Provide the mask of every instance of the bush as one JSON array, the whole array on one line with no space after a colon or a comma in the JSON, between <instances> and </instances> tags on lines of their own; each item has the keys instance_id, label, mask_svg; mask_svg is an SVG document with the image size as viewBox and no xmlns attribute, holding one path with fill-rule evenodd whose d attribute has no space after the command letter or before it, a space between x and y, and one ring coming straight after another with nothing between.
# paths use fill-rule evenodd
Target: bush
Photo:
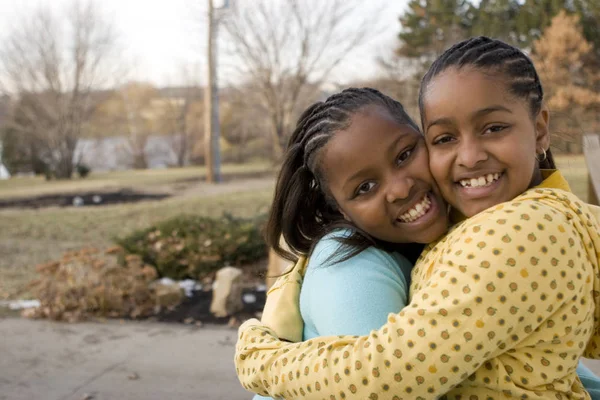
<instances>
[{"instance_id":1,"label":"bush","mask_svg":"<svg viewBox=\"0 0 600 400\"><path fill-rule=\"evenodd\" d=\"M219 219L197 216L183 216L168 220L147 229L139 231L117 241L128 253L140 255L144 262L155 266L159 275L177 280L187 278L200 279L226 265L241 266L265 258L267 254L266 245L261 234L261 229L266 219L264 215L248 219L225 215Z\"/></svg>"},{"instance_id":2,"label":"bush","mask_svg":"<svg viewBox=\"0 0 600 400\"><path fill-rule=\"evenodd\" d=\"M86 178L89 174L91 172L91 168L88 165L79 163L81 164L79 164L76 165L76 170L80 178Z\"/></svg>"},{"instance_id":3,"label":"bush","mask_svg":"<svg viewBox=\"0 0 600 400\"><path fill-rule=\"evenodd\" d=\"M35 318L48 318L56 320L73 321L85 320L91 317L121 317L140 318L155 314L160 304L156 291L150 284L156 277L156 272L153 267L144 264L139 256L126 255L122 248L117 247L107 250L87 249L66 253L61 260L39 265L36 268L41 277L28 285L33 295L41 302L40 308L25 311L24 316Z\"/></svg>"}]
</instances>

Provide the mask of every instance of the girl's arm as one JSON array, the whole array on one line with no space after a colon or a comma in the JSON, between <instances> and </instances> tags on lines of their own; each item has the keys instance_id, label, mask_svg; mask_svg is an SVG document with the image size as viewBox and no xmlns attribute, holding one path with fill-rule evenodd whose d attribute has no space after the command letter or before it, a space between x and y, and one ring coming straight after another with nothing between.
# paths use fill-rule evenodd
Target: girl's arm
<instances>
[{"instance_id":1,"label":"girl's arm","mask_svg":"<svg viewBox=\"0 0 600 400\"><path fill-rule=\"evenodd\" d=\"M593 400L600 400L600 378L597 376L588 368L580 361L576 371L583 385L586 390L590 395Z\"/></svg>"},{"instance_id":2,"label":"girl's arm","mask_svg":"<svg viewBox=\"0 0 600 400\"><path fill-rule=\"evenodd\" d=\"M300 302L304 323L311 337L333 335L364 335L386 323L388 314L397 312L406 306L408 289L404 271L407 275L412 267L409 261L403 257L390 254L372 247L365 250L350 259L334 264L328 261L339 252L339 242L329 239L318 244L312 256L303 281ZM253 400L270 399L256 395Z\"/></svg>"},{"instance_id":3,"label":"girl's arm","mask_svg":"<svg viewBox=\"0 0 600 400\"><path fill-rule=\"evenodd\" d=\"M367 336L357 337L343 336L318 338L297 344L286 344L278 341L269 329L252 320L242 325L235 357L238 376L244 387L257 393L283 395L287 398L343 396L350 398L392 399L394 395L413 398L430 398L446 393L470 375L488 360L513 348L543 324L548 324L555 312L576 296L588 295L591 285L585 281L593 275L589 265L576 254L587 254L578 234L562 214L552 213L552 221L536 225L552 212L548 206L538 205L537 210L529 209L525 220L516 208L512 214L503 212L489 213L482 218L480 226L469 225L473 230L447 240L454 240L435 265L423 266L432 272L416 293L410 305L396 315L390 315L385 326ZM559 237L567 246L551 245ZM540 299L540 292L547 294Z\"/></svg>"}]
</instances>

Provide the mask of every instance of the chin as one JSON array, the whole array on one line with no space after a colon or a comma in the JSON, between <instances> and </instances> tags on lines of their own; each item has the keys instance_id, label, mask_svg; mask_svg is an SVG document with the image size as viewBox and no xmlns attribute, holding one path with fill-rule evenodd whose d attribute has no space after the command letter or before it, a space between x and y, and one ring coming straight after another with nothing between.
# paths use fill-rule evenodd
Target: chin
<instances>
[{"instance_id":1,"label":"chin","mask_svg":"<svg viewBox=\"0 0 600 400\"><path fill-rule=\"evenodd\" d=\"M431 230L428 234L421 236L415 236L413 240L415 243L428 244L435 241L439 239L447 233L448 229L448 224L441 225L439 226L434 229L433 226Z\"/></svg>"}]
</instances>

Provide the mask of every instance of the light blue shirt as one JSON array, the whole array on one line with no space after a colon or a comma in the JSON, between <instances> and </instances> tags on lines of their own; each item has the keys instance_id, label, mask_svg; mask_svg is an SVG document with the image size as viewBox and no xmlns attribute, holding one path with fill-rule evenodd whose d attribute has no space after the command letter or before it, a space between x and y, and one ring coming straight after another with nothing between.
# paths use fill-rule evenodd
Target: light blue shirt
<instances>
[{"instance_id":1,"label":"light blue shirt","mask_svg":"<svg viewBox=\"0 0 600 400\"><path fill-rule=\"evenodd\" d=\"M412 264L404 257L397 253L391 253L371 247L345 261L336 262L336 257L344 256L343 249L335 238L349 233L347 231L337 231L324 237L316 246L310 258L300 293L300 310L304 322L303 341L319 336L340 335L366 335L384 325L390 313L397 313L408 304L408 296ZM583 384L594 400L600 400L600 379L580 362L577 371ZM255 395L253 400L268 400L271 398Z\"/></svg>"}]
</instances>

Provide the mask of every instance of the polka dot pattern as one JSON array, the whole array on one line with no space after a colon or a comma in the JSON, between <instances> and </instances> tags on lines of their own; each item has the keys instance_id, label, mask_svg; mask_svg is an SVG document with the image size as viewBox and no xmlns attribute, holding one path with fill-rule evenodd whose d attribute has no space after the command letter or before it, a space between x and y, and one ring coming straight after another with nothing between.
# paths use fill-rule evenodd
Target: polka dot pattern
<instances>
[{"instance_id":1,"label":"polka dot pattern","mask_svg":"<svg viewBox=\"0 0 600 400\"><path fill-rule=\"evenodd\" d=\"M390 315L385 326L365 337L338 336L314 339L308 342L289 344L278 341L273 331L253 320L242 325L236 351L237 374L245 389L277 398L355 399L429 399L439 397L450 399L542 398L573 399L589 399L575 373L580 355L600 357L598 337L600 232L598 222L575 196L559 190L533 189L511 202L501 204L460 224L442 240L429 246L412 272L411 303L398 314Z\"/></svg>"}]
</instances>

